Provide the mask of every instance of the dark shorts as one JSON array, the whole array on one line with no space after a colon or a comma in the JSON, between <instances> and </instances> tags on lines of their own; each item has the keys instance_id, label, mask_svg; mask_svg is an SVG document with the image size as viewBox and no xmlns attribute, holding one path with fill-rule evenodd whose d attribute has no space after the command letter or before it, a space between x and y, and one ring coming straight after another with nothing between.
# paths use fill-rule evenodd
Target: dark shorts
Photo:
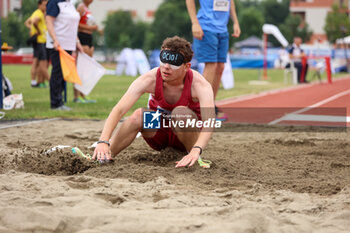
<instances>
[{"instance_id":1,"label":"dark shorts","mask_svg":"<svg viewBox=\"0 0 350 233\"><path fill-rule=\"evenodd\" d=\"M93 38L91 34L84 33L82 32L78 32L78 37L80 41L81 45L85 46L89 46L90 48L94 45L92 44Z\"/></svg>"},{"instance_id":2,"label":"dark shorts","mask_svg":"<svg viewBox=\"0 0 350 233\"><path fill-rule=\"evenodd\" d=\"M202 40L199 40L194 38L193 45L194 50L196 58L197 58L198 62L202 63L213 62L219 62L226 63L226 59L229 47L229 36L228 32L222 33L215 33L208 31L203 31L204 33Z\"/></svg>"},{"instance_id":3,"label":"dark shorts","mask_svg":"<svg viewBox=\"0 0 350 233\"><path fill-rule=\"evenodd\" d=\"M186 148L183 144L173 132L172 129L158 129L154 137L150 138L145 138L144 136L144 139L149 146L153 149L159 151L168 147L171 147L180 151L182 151L186 152Z\"/></svg>"},{"instance_id":4,"label":"dark shorts","mask_svg":"<svg viewBox=\"0 0 350 233\"><path fill-rule=\"evenodd\" d=\"M38 59L39 60L47 60L48 58L47 54L46 45L45 43L38 43L33 47L34 49L34 57Z\"/></svg>"}]
</instances>

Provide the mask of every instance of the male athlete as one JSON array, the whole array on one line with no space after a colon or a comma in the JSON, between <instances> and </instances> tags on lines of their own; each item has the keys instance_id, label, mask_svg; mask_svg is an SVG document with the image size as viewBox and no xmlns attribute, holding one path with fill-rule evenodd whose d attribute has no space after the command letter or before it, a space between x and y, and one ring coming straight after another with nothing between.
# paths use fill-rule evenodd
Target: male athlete
<instances>
[{"instance_id":1,"label":"male athlete","mask_svg":"<svg viewBox=\"0 0 350 233\"><path fill-rule=\"evenodd\" d=\"M211 137L212 129L204 130L200 128L197 130L189 130L188 128L174 127L170 127L150 130L143 128L143 114L144 110L140 108L134 111L132 115L126 119L113 136L112 133L116 127L118 122L129 110L138 99L145 93L150 93L151 97L148 104L150 109L157 112L153 115L157 117L160 112L166 113L170 113L171 121L182 120L186 118L206 120L215 119L214 98L212 87L201 74L191 69L191 61L193 54L190 43L184 39L176 36L174 37L165 39L161 47L160 60L160 67L153 69L137 78L130 86L127 91L110 113L106 121L100 138L94 152L93 159L103 160L105 159L110 160L133 142L138 132L141 132L144 139L153 149L160 150L168 147L172 147L181 151L186 151L187 155L177 162L176 167L192 166L197 160Z\"/></svg>"}]
</instances>

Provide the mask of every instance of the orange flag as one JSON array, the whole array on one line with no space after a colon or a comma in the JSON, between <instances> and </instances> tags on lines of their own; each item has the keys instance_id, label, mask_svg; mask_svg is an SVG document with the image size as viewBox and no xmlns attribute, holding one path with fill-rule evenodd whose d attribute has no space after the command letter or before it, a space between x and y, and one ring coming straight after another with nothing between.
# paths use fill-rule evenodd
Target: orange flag
<instances>
[{"instance_id":1,"label":"orange flag","mask_svg":"<svg viewBox=\"0 0 350 233\"><path fill-rule=\"evenodd\" d=\"M75 58L67 53L67 52L60 47L59 50L59 52L61 67L63 75L63 77L65 81L77 84L82 85L82 83L77 71L76 66Z\"/></svg>"}]
</instances>

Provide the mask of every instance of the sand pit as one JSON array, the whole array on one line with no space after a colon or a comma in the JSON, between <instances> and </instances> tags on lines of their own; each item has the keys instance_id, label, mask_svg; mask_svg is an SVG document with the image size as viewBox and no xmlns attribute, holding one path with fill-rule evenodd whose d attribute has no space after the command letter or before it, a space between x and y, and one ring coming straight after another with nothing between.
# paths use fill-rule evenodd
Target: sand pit
<instances>
[{"instance_id":1,"label":"sand pit","mask_svg":"<svg viewBox=\"0 0 350 233\"><path fill-rule=\"evenodd\" d=\"M333 130L314 131L312 128L302 132L286 127L283 132L278 129L264 132L257 126L245 126L238 132L216 133L203 153L203 157L213 162L211 169L204 169L196 165L191 168L174 169L175 161L184 155L171 149L158 152L151 150L140 137L116 158L114 163L99 165L74 155L67 149L58 150L48 154L44 152L57 145L77 146L85 152L92 153L91 144L98 139L104 122L85 120L57 120L3 129L0 130L0 232L202 232L347 232L350 228L350 132Z\"/></svg>"}]
</instances>

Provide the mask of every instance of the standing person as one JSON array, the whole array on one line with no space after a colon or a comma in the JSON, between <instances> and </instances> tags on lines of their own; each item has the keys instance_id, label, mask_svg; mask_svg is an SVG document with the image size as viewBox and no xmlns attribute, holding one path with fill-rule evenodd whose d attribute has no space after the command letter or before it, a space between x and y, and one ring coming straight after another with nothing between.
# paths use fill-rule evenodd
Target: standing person
<instances>
[{"instance_id":1,"label":"standing person","mask_svg":"<svg viewBox=\"0 0 350 233\"><path fill-rule=\"evenodd\" d=\"M301 75L303 70L302 59L306 56L303 49L302 50L300 46L302 42L302 39L299 37L294 37L292 46L288 51L290 60L293 61L294 65L294 66L297 70L298 83L302 82L301 81ZM307 74L308 70L308 65L306 62L304 78L304 82L306 83L308 82L306 79ZM287 64L286 68L290 68L290 64L291 63Z\"/></svg>"},{"instance_id":2,"label":"standing person","mask_svg":"<svg viewBox=\"0 0 350 233\"><path fill-rule=\"evenodd\" d=\"M227 28L229 17L233 20L233 36L238 38L241 32L236 12L235 5L233 0L199 0L200 8L197 15L196 12L196 7L195 0L186 0L186 5L192 24L192 31L194 39L193 43L194 51L198 60L198 62L205 63L203 75L212 86L215 98L219 88L222 74L224 70L227 55L229 47L229 36ZM221 118L217 110L216 108L217 117Z\"/></svg>"},{"instance_id":3,"label":"standing person","mask_svg":"<svg viewBox=\"0 0 350 233\"><path fill-rule=\"evenodd\" d=\"M156 150L160 150L167 147L171 147L189 153L178 161L176 167L192 166L198 160L201 153L207 144L212 134L212 130L196 130L188 131L188 128L166 128L162 126L158 129L151 130L145 129L142 120L144 114L142 108L138 109L129 117L124 121L112 137L112 133L120 120L124 115L144 93L150 93L151 97L148 104L150 109L157 112L152 114L151 124L159 116L161 112L169 114L172 121L181 120L181 116L190 119L214 119L215 115L214 110L214 100L212 88L209 83L205 80L201 74L191 69L191 61L193 54L190 43L179 37L175 36L164 40L161 48L160 57L161 62L159 67L155 68L139 77L132 83L127 91L110 113L107 119L93 156L99 160L110 159L115 156L132 143L139 131L150 147Z\"/></svg>"},{"instance_id":4,"label":"standing person","mask_svg":"<svg viewBox=\"0 0 350 233\"><path fill-rule=\"evenodd\" d=\"M91 12L88 8L89 6L93 1L94 0L83 0L83 2L78 5L77 10L80 14L80 18L78 30L78 37L85 53L92 57L93 55L94 50L92 33L98 29L98 27L95 23ZM97 101L88 98L76 89L75 89L73 85L74 93L74 99L73 101L77 103L93 103Z\"/></svg>"},{"instance_id":5,"label":"standing person","mask_svg":"<svg viewBox=\"0 0 350 233\"><path fill-rule=\"evenodd\" d=\"M47 57L48 57L46 49L46 33L47 29L45 19L45 14L46 10L47 0L38 0L38 10L34 11L30 18L25 21L25 25L30 29L30 37L36 35L36 39L32 43L34 54L33 62L31 69L31 87L46 87L45 81L49 79L48 70L48 66Z\"/></svg>"},{"instance_id":6,"label":"standing person","mask_svg":"<svg viewBox=\"0 0 350 233\"><path fill-rule=\"evenodd\" d=\"M52 69L50 83L50 95L51 109L62 110L68 111L72 109L64 105L62 95L65 85L61 68L59 53L58 48L60 47L70 54L78 48L81 52L83 49L77 37L78 26L80 17L73 4L68 0L50 0L47 5L46 19L49 35L47 39L47 48L52 49L50 53L52 65Z\"/></svg>"}]
</instances>

